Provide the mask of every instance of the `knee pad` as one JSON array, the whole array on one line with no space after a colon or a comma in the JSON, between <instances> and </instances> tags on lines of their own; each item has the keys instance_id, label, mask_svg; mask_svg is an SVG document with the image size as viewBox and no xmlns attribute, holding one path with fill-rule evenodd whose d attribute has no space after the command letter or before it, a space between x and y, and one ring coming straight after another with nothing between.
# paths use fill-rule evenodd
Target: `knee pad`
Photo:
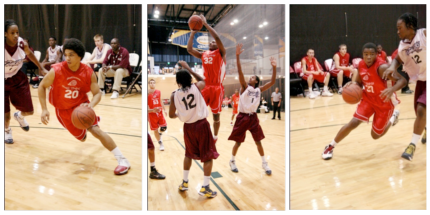
<instances>
[{"instance_id":1,"label":"knee pad","mask_svg":"<svg viewBox=\"0 0 430 215\"><path fill-rule=\"evenodd\" d=\"M167 130L167 126L163 126L165 127L161 127L160 130L162 132L166 131Z\"/></svg>"}]
</instances>

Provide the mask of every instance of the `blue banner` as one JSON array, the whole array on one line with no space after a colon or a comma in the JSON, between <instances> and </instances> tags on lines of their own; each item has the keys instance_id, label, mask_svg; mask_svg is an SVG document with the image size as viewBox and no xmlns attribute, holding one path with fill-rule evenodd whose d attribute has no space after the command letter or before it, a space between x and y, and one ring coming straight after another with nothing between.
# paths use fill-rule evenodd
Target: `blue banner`
<instances>
[{"instance_id":1,"label":"blue banner","mask_svg":"<svg viewBox=\"0 0 430 215\"><path fill-rule=\"evenodd\" d=\"M172 44L177 45L184 48L187 48L187 44L190 37L190 31L186 30L173 30L174 34L171 36ZM193 48L205 51L208 50L209 44L208 32L197 32L194 36L193 44Z\"/></svg>"},{"instance_id":2,"label":"blue banner","mask_svg":"<svg viewBox=\"0 0 430 215\"><path fill-rule=\"evenodd\" d=\"M254 56L256 57L258 56L263 57L263 40L260 36L256 35L255 34L254 41Z\"/></svg>"}]
</instances>

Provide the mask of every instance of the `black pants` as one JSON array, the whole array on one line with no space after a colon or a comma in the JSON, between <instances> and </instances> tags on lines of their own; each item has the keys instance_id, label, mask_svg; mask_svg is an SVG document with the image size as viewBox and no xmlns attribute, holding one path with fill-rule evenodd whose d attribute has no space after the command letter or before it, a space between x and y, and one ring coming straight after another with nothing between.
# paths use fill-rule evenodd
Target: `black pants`
<instances>
[{"instance_id":1,"label":"black pants","mask_svg":"<svg viewBox=\"0 0 430 215\"><path fill-rule=\"evenodd\" d=\"M408 87L409 81L409 77L406 72L404 72L402 71L403 67L402 64L397 70L398 73L406 79L407 83L405 87L403 89L402 87L402 92L409 90L409 85Z\"/></svg>"},{"instance_id":2,"label":"black pants","mask_svg":"<svg viewBox=\"0 0 430 215\"><path fill-rule=\"evenodd\" d=\"M280 120L280 113L281 107L278 107L279 103L280 102L273 102L274 106L273 104L273 110L274 108L273 113L273 118L275 118L276 113L278 110L278 117Z\"/></svg>"}]
</instances>

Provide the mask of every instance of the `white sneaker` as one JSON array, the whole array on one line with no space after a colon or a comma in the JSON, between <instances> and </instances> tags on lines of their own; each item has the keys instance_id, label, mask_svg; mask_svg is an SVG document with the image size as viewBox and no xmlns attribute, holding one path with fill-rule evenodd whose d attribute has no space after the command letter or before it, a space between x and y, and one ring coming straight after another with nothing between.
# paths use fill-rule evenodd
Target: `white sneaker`
<instances>
[{"instance_id":1,"label":"white sneaker","mask_svg":"<svg viewBox=\"0 0 430 215\"><path fill-rule=\"evenodd\" d=\"M398 120L400 112L399 110L395 110L393 114L394 117L395 115L395 119L393 123L392 122L392 126L394 126L398 123L399 119Z\"/></svg>"},{"instance_id":2,"label":"white sneaker","mask_svg":"<svg viewBox=\"0 0 430 215\"><path fill-rule=\"evenodd\" d=\"M231 168L231 172L232 171L237 173L238 171L236 164L235 166L235 161L234 160L230 160L229 164Z\"/></svg>"},{"instance_id":3,"label":"white sneaker","mask_svg":"<svg viewBox=\"0 0 430 215\"><path fill-rule=\"evenodd\" d=\"M103 90L101 90L101 95L104 96L105 95L105 91Z\"/></svg>"},{"instance_id":4,"label":"white sneaker","mask_svg":"<svg viewBox=\"0 0 430 215\"><path fill-rule=\"evenodd\" d=\"M343 91L343 89L344 88L340 87L338 89L338 94L340 94L341 95Z\"/></svg>"},{"instance_id":5,"label":"white sneaker","mask_svg":"<svg viewBox=\"0 0 430 215\"><path fill-rule=\"evenodd\" d=\"M159 142L160 146L159 150L162 151L164 151L164 146L162 142L161 141Z\"/></svg>"},{"instance_id":6,"label":"white sneaker","mask_svg":"<svg viewBox=\"0 0 430 215\"><path fill-rule=\"evenodd\" d=\"M264 169L266 174L269 175L273 174L272 173L272 172L268 165L268 162L263 162L262 165L263 170Z\"/></svg>"},{"instance_id":7,"label":"white sneaker","mask_svg":"<svg viewBox=\"0 0 430 215\"><path fill-rule=\"evenodd\" d=\"M15 121L16 119L19 123L21 128L25 131L29 131L29 125L23 116L22 118L18 116L20 111L18 111L14 113L14 114Z\"/></svg>"},{"instance_id":8,"label":"white sneaker","mask_svg":"<svg viewBox=\"0 0 430 215\"><path fill-rule=\"evenodd\" d=\"M323 91L322 96L331 97L334 95L331 93L327 90L328 91Z\"/></svg>"},{"instance_id":9,"label":"white sneaker","mask_svg":"<svg viewBox=\"0 0 430 215\"><path fill-rule=\"evenodd\" d=\"M115 99L119 97L119 93L117 91L113 91L111 98L111 99Z\"/></svg>"},{"instance_id":10,"label":"white sneaker","mask_svg":"<svg viewBox=\"0 0 430 215\"><path fill-rule=\"evenodd\" d=\"M322 158L325 160L328 160L332 158L333 156L333 151L334 147L330 145L327 145L324 150L322 154Z\"/></svg>"},{"instance_id":11,"label":"white sneaker","mask_svg":"<svg viewBox=\"0 0 430 215\"><path fill-rule=\"evenodd\" d=\"M312 91L309 95L310 100L311 99L314 99L318 96L316 95L315 95Z\"/></svg>"},{"instance_id":12,"label":"white sneaker","mask_svg":"<svg viewBox=\"0 0 430 215\"><path fill-rule=\"evenodd\" d=\"M7 131L5 128L5 143L10 144L14 143L13 142L12 134L12 130L10 127Z\"/></svg>"},{"instance_id":13,"label":"white sneaker","mask_svg":"<svg viewBox=\"0 0 430 215\"><path fill-rule=\"evenodd\" d=\"M127 159L125 157L121 158L118 162L118 166L115 168L114 173L116 175L122 175L127 173L131 166Z\"/></svg>"}]
</instances>

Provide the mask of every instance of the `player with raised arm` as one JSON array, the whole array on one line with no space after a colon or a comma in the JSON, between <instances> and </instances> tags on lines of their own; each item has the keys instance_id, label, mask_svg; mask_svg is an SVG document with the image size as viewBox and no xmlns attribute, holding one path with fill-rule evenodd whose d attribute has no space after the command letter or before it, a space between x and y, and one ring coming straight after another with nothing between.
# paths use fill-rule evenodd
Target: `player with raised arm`
<instances>
[{"instance_id":1,"label":"player with raised arm","mask_svg":"<svg viewBox=\"0 0 430 215\"><path fill-rule=\"evenodd\" d=\"M206 22L206 18L202 15L199 16L202 20L203 24L208 30L210 35L215 39L209 43L209 50L204 52L200 52L193 49L193 44L194 36L197 31L191 30L191 34L187 44L187 49L188 53L197 58L201 59L205 78L206 86L201 92L204 98L207 105L211 108L213 115L214 138L215 142L217 141L218 137L217 137L220 126L220 113L222 110L222 103L224 92L224 88L222 84L225 77L226 57L226 51L220 38L216 31Z\"/></svg>"}]
</instances>

